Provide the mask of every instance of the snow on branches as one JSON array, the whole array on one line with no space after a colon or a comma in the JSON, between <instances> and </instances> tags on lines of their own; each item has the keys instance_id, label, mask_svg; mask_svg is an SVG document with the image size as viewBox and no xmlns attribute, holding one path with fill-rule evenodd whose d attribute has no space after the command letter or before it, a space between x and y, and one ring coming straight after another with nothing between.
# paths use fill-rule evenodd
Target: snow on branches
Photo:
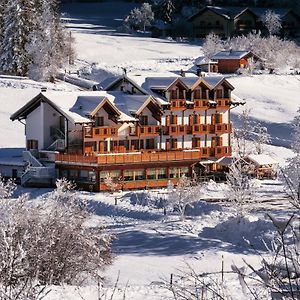
<instances>
[{"instance_id":1,"label":"snow on branches","mask_svg":"<svg viewBox=\"0 0 300 300\"><path fill-rule=\"evenodd\" d=\"M41 291L41 286L68 284L81 284L87 279L101 280L101 269L112 261L110 250L112 236L106 233L102 227L91 228L86 225L91 215L86 206L82 206L78 196L72 189L68 182L64 180L58 183L58 188L38 201L29 201L25 194L17 199L0 199L0 297L7 294L7 299L37 299ZM33 295L26 298L29 293Z\"/></svg>"},{"instance_id":2,"label":"snow on branches","mask_svg":"<svg viewBox=\"0 0 300 300\"><path fill-rule=\"evenodd\" d=\"M35 80L53 80L59 68L73 59L74 53L73 49L71 45L72 41L61 23L58 13L58 5L56 0L47 1L45 0L2 0L1 6L3 5L2 13L0 9L0 25L2 25L0 31L1 40L0 45L0 71L11 74L24 76L28 76Z\"/></svg>"}]
</instances>

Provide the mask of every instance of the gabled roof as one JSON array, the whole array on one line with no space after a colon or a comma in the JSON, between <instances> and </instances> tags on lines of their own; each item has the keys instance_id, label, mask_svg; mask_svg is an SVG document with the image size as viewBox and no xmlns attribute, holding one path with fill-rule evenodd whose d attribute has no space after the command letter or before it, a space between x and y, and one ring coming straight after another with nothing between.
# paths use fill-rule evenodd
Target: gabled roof
<instances>
[{"instance_id":1,"label":"gabled roof","mask_svg":"<svg viewBox=\"0 0 300 300\"><path fill-rule=\"evenodd\" d=\"M125 81L129 83L133 86L140 92L145 95L147 94L147 91L146 91L133 80L126 75L121 75L123 76L117 76L107 78L97 85L97 90L112 91L113 91L114 87L121 83L123 81Z\"/></svg>"},{"instance_id":2,"label":"gabled roof","mask_svg":"<svg viewBox=\"0 0 300 300\"><path fill-rule=\"evenodd\" d=\"M278 162L270 156L265 154L251 154L253 155L249 155L245 158L247 159L254 163L257 166L269 165L273 165L278 164Z\"/></svg>"},{"instance_id":3,"label":"gabled roof","mask_svg":"<svg viewBox=\"0 0 300 300\"><path fill-rule=\"evenodd\" d=\"M104 91L100 92L91 91L81 92L66 92L50 91L39 94L27 103L10 117L11 121L24 119L43 102L47 103L73 123L89 123L94 122L90 119L103 105L109 105L109 109L114 112L119 122L131 122L137 120L135 116L144 105L150 101L149 98L156 103L154 99L149 95L133 95L125 94L122 92L109 92Z\"/></svg>"},{"instance_id":4,"label":"gabled roof","mask_svg":"<svg viewBox=\"0 0 300 300\"><path fill-rule=\"evenodd\" d=\"M191 21L197 17L202 14L206 11L209 10L217 14L226 19L230 20L236 18L234 17L240 14L248 8L244 7L228 7L210 6L206 6L206 7L202 9L193 15L187 20L190 21Z\"/></svg>"},{"instance_id":5,"label":"gabled roof","mask_svg":"<svg viewBox=\"0 0 300 300\"><path fill-rule=\"evenodd\" d=\"M243 51L230 50L226 51L221 51L213 55L212 58L213 60L226 59L240 59L252 53L251 51Z\"/></svg>"}]
</instances>

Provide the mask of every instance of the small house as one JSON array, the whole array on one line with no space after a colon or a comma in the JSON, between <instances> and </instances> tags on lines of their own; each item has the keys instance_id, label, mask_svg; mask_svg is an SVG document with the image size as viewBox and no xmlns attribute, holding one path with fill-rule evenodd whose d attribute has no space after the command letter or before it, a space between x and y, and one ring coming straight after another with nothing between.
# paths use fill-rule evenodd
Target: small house
<instances>
[{"instance_id":1,"label":"small house","mask_svg":"<svg viewBox=\"0 0 300 300\"><path fill-rule=\"evenodd\" d=\"M221 51L215 54L212 58L212 60L217 62L218 64L218 71L221 73L234 73L238 71L240 69L244 69L249 67L250 61L251 60L255 63L263 61L259 57L252 52L250 51L236 51L230 50L228 51Z\"/></svg>"},{"instance_id":2,"label":"small house","mask_svg":"<svg viewBox=\"0 0 300 300\"><path fill-rule=\"evenodd\" d=\"M246 157L245 160L249 165L250 166L251 174L252 175L257 178L261 179L266 178L272 179L276 178L277 174L277 172L278 162L270 156L265 154L251 154Z\"/></svg>"}]
</instances>

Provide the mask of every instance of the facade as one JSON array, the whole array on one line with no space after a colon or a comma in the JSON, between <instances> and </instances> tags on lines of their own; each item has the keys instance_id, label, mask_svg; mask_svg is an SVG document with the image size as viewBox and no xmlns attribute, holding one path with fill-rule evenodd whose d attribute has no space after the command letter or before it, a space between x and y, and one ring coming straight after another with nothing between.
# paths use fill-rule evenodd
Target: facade
<instances>
[{"instance_id":1,"label":"facade","mask_svg":"<svg viewBox=\"0 0 300 300\"><path fill-rule=\"evenodd\" d=\"M202 38L212 32L223 37L228 37L236 35L246 34L253 31L260 31L264 33L267 33L266 29L263 24L263 17L269 8L227 7L221 7L207 6L189 18L188 21L191 22L193 29L193 36L197 38ZM291 36L293 37L298 35L300 30L300 18L294 11L287 9L283 9L271 8L280 18L282 22L282 26L281 35L286 36Z\"/></svg>"},{"instance_id":2,"label":"facade","mask_svg":"<svg viewBox=\"0 0 300 300\"><path fill-rule=\"evenodd\" d=\"M218 68L218 72L226 74L227 73L234 73L238 71L240 69L244 69L249 67L251 61L253 64L262 63L262 61L260 58L250 51L234 51L231 50L227 51L221 51L215 54L212 58L213 61L217 62Z\"/></svg>"},{"instance_id":3,"label":"facade","mask_svg":"<svg viewBox=\"0 0 300 300\"><path fill-rule=\"evenodd\" d=\"M23 184L33 182L32 175L40 174L50 178L54 165L57 178L65 177L76 182L79 187L95 191L109 190L106 179L108 177L119 183L119 188L126 189L146 188L167 186L169 181L175 183L184 174L189 177L199 175L205 166L207 172L219 170L218 160L231 156L231 147L230 136L233 128L230 119L230 108L236 104L230 99L233 88L224 77L185 77L147 78L142 86L134 93L123 76L109 87L110 91L78 92L42 92L12 115L11 120L26 120L26 157L31 163L21 178ZM129 82L129 85L137 87L135 82Z\"/></svg>"}]
</instances>

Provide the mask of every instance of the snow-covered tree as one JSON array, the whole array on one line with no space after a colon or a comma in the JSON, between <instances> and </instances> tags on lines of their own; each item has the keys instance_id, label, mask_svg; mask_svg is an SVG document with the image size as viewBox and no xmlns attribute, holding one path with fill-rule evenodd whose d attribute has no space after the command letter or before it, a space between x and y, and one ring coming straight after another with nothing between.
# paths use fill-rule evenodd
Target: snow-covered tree
<instances>
[{"instance_id":1,"label":"snow-covered tree","mask_svg":"<svg viewBox=\"0 0 300 300\"><path fill-rule=\"evenodd\" d=\"M194 182L194 181L187 177L183 175L178 181L176 188L170 193L168 198L169 206L173 206L174 210L178 212L182 221L185 219L185 215L187 207L192 206L192 203L198 200L201 196L201 191L202 187L201 185Z\"/></svg>"},{"instance_id":2,"label":"snow-covered tree","mask_svg":"<svg viewBox=\"0 0 300 300\"><path fill-rule=\"evenodd\" d=\"M151 24L154 19L154 14L152 10L152 6L148 3L143 3L141 7L139 8L134 8L124 20L123 25L127 28L136 28L141 30L146 31L146 27L151 25Z\"/></svg>"},{"instance_id":3,"label":"snow-covered tree","mask_svg":"<svg viewBox=\"0 0 300 300\"><path fill-rule=\"evenodd\" d=\"M255 201L256 185L255 180L251 179L249 173L250 169L248 164L241 159L236 160L230 167L229 171L227 174L227 187L228 185L227 195L228 199L233 203L233 207L235 211L237 217L243 217L248 211L252 209L251 202Z\"/></svg>"},{"instance_id":4,"label":"snow-covered tree","mask_svg":"<svg viewBox=\"0 0 300 300\"><path fill-rule=\"evenodd\" d=\"M223 44L219 36L213 33L211 33L207 35L204 43L202 48L204 55L207 59L211 59L212 56L223 49Z\"/></svg>"},{"instance_id":5,"label":"snow-covered tree","mask_svg":"<svg viewBox=\"0 0 300 300\"><path fill-rule=\"evenodd\" d=\"M1 38L0 41L0 71L7 73L18 75L29 75L31 78L39 80L48 80L53 78L59 68L61 68L74 53L72 49L70 38L63 27L58 14L58 4L56 0L2 0L4 4L2 19L0 9L0 21L3 25L0 31Z\"/></svg>"},{"instance_id":6,"label":"snow-covered tree","mask_svg":"<svg viewBox=\"0 0 300 300\"><path fill-rule=\"evenodd\" d=\"M273 11L271 10L267 10L267 11L263 17L263 22L269 33L271 35L278 33L282 27L281 22L280 16Z\"/></svg>"},{"instance_id":7,"label":"snow-covered tree","mask_svg":"<svg viewBox=\"0 0 300 300\"><path fill-rule=\"evenodd\" d=\"M73 185L64 180L60 180L56 190L38 201L28 201L26 194L17 199L0 199L0 299L37 299L37 297L29 296L25 297L28 293L38 295L41 291L41 286L68 284L82 284L86 278L100 280L102 267L111 262L110 248L112 236L104 232L103 227L89 228L86 224L91 214L78 195L71 189ZM21 296L17 297L20 292Z\"/></svg>"},{"instance_id":8,"label":"snow-covered tree","mask_svg":"<svg viewBox=\"0 0 300 300\"><path fill-rule=\"evenodd\" d=\"M257 154L261 154L263 153L265 149L264 150L265 145L270 143L271 139L271 137L266 126L262 126L259 124L256 125L258 126L255 126L254 132L256 136L255 138L255 142L256 150Z\"/></svg>"},{"instance_id":9,"label":"snow-covered tree","mask_svg":"<svg viewBox=\"0 0 300 300\"><path fill-rule=\"evenodd\" d=\"M250 110L246 108L238 115L238 126L235 128L234 133L235 151L237 155L239 158L243 158L252 153L254 151L252 151L250 142L252 138L251 134L253 131L253 123L250 117Z\"/></svg>"},{"instance_id":10,"label":"snow-covered tree","mask_svg":"<svg viewBox=\"0 0 300 300\"><path fill-rule=\"evenodd\" d=\"M300 109L298 109L297 114L293 122L293 135L292 148L294 152L295 156L287 161L289 162L286 167L283 171L283 174L286 186L286 191L295 207L300 208Z\"/></svg>"},{"instance_id":11,"label":"snow-covered tree","mask_svg":"<svg viewBox=\"0 0 300 300\"><path fill-rule=\"evenodd\" d=\"M19 75L27 75L28 70L28 66L30 62L30 57L24 49L29 41L29 35L34 26L34 14L35 16L34 4L32 0L8 0L5 4L3 11L3 21L2 38L0 48L0 70L7 73Z\"/></svg>"}]
</instances>

